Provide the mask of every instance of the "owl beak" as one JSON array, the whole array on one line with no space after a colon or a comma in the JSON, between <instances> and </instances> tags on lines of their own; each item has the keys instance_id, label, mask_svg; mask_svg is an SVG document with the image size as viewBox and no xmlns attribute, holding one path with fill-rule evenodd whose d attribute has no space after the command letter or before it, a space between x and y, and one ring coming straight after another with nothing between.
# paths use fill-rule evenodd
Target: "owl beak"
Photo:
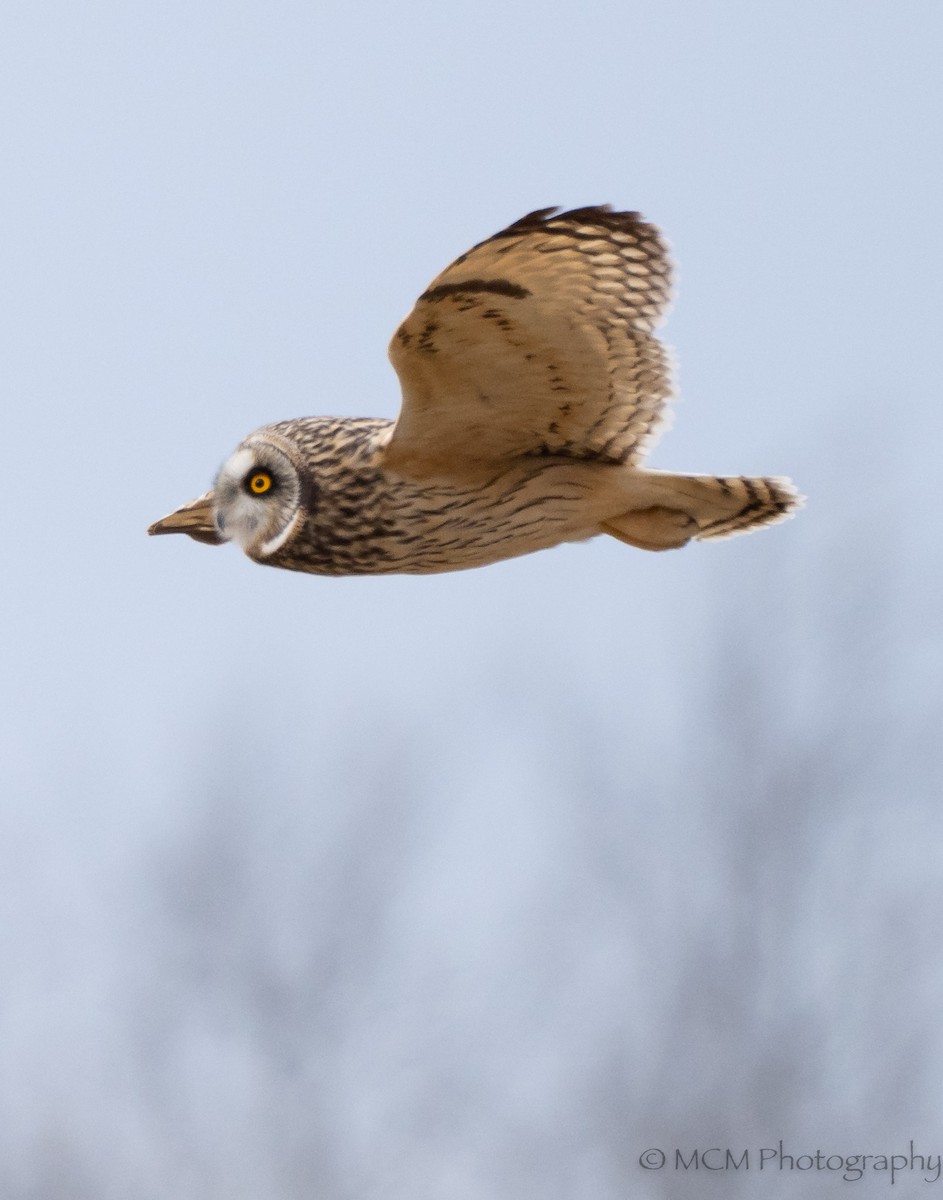
<instances>
[{"instance_id":1,"label":"owl beak","mask_svg":"<svg viewBox=\"0 0 943 1200\"><path fill-rule=\"evenodd\" d=\"M185 534L196 540L207 544L218 545L224 543L226 539L221 535L215 521L212 490L185 504L170 514L151 525L147 530L150 535L177 533Z\"/></svg>"}]
</instances>

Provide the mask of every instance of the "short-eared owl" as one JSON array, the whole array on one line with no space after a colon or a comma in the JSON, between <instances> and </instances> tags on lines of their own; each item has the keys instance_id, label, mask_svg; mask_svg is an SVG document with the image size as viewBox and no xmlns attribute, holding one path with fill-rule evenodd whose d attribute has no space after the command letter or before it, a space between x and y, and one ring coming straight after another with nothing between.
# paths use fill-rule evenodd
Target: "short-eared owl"
<instances>
[{"instance_id":1,"label":"short-eared owl","mask_svg":"<svg viewBox=\"0 0 943 1200\"><path fill-rule=\"evenodd\" d=\"M800 502L790 481L781 478L687 475L648 470L643 463L663 423L671 386L667 353L654 335L669 299L670 265L659 231L632 212L612 212L609 207L534 211L462 255L429 286L393 337L389 353L403 389L398 420L305 417L269 425L248 436L220 470L212 490L151 526L150 533L181 532L209 544L233 540L257 563L322 574L428 573L475 567L603 532L642 549L660 550L743 532L784 519Z\"/></svg>"}]
</instances>

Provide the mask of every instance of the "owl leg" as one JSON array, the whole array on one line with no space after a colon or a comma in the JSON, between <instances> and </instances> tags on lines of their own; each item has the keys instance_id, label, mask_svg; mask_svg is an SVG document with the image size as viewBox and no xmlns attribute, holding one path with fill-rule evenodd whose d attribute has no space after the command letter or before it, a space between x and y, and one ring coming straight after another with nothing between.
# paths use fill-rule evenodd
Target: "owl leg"
<instances>
[{"instance_id":1,"label":"owl leg","mask_svg":"<svg viewBox=\"0 0 943 1200\"><path fill-rule=\"evenodd\" d=\"M698 531L697 521L687 513L661 506L634 511L603 523L601 527L602 531L634 547L655 551L679 548L685 545Z\"/></svg>"}]
</instances>

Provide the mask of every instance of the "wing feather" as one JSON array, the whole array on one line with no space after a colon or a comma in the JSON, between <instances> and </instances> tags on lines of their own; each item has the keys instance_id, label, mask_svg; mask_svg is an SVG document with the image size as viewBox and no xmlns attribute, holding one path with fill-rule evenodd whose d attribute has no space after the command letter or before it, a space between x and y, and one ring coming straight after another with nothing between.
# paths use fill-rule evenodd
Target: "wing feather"
<instances>
[{"instance_id":1,"label":"wing feather","mask_svg":"<svg viewBox=\"0 0 943 1200\"><path fill-rule=\"evenodd\" d=\"M634 212L613 212L607 205L558 213L552 207L531 213L466 252L433 281L393 337L389 353L402 385L402 409L387 450L387 463L413 472L453 471L528 455L547 454L634 464L644 458L663 422L671 385L667 352L653 334L669 304L670 265L660 232Z\"/></svg>"}]
</instances>

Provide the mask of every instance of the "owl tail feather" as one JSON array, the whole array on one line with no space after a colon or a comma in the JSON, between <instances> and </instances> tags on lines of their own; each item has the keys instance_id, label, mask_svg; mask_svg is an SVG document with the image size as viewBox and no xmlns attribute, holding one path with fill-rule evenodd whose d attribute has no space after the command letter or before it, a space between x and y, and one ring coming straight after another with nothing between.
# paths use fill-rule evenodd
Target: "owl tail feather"
<instances>
[{"instance_id":1,"label":"owl tail feather","mask_svg":"<svg viewBox=\"0 0 943 1200\"><path fill-rule=\"evenodd\" d=\"M792 482L786 478L697 476L647 471L642 473L644 501L625 514L608 520L601 525L601 530L632 546L650 550L663 550L681 547L691 540L720 539L788 519L803 503Z\"/></svg>"}]
</instances>

